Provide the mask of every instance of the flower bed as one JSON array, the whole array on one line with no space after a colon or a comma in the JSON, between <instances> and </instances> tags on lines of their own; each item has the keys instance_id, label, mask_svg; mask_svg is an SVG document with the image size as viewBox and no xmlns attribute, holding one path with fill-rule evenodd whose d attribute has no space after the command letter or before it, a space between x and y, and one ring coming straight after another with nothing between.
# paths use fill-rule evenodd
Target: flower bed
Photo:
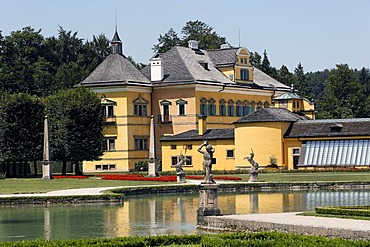
<instances>
[{"instance_id":1,"label":"flower bed","mask_svg":"<svg viewBox=\"0 0 370 247\"><path fill-rule=\"evenodd\" d=\"M177 181L177 177L175 176L171 176L151 177L145 177L141 174L109 174L103 175L105 174L101 175L98 175L104 180L120 180L139 181L149 181L168 182L175 182Z\"/></svg>"},{"instance_id":2,"label":"flower bed","mask_svg":"<svg viewBox=\"0 0 370 247\"><path fill-rule=\"evenodd\" d=\"M89 176L77 175L53 175L53 178L56 179L66 179L64 178L71 179L85 179L89 178Z\"/></svg>"},{"instance_id":3,"label":"flower bed","mask_svg":"<svg viewBox=\"0 0 370 247\"><path fill-rule=\"evenodd\" d=\"M227 176L214 176L212 177L216 180L225 180L234 181L241 180L243 179L239 177ZM200 180L205 178L202 176L188 175L190 176L186 176L186 178L191 179L195 179Z\"/></svg>"}]
</instances>

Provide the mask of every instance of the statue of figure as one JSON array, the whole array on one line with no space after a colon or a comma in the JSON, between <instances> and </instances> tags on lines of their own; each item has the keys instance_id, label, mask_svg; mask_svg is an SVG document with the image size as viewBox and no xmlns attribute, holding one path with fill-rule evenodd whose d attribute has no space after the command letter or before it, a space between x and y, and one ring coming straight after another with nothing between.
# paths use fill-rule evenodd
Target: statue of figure
<instances>
[{"instance_id":1,"label":"statue of figure","mask_svg":"<svg viewBox=\"0 0 370 247\"><path fill-rule=\"evenodd\" d=\"M187 161L191 161L185 157L181 152L179 156L179 161L176 165L176 170L177 174L182 173L184 173L184 171L182 167L185 163Z\"/></svg>"},{"instance_id":2,"label":"statue of figure","mask_svg":"<svg viewBox=\"0 0 370 247\"><path fill-rule=\"evenodd\" d=\"M250 173L250 177L248 182L257 182L258 172L258 164L254 159L254 153L252 148L251 151L251 152L249 157L245 157L244 159L247 159L251 165Z\"/></svg>"},{"instance_id":3,"label":"statue of figure","mask_svg":"<svg viewBox=\"0 0 370 247\"><path fill-rule=\"evenodd\" d=\"M204 182L202 183L208 184L215 183L214 179L213 181L212 170L212 164L213 154L215 151L215 150L210 143L209 145L207 140L206 140L199 146L198 151L199 152L203 154L203 169L205 173L204 180ZM202 149L204 147L206 147L204 152Z\"/></svg>"}]
</instances>

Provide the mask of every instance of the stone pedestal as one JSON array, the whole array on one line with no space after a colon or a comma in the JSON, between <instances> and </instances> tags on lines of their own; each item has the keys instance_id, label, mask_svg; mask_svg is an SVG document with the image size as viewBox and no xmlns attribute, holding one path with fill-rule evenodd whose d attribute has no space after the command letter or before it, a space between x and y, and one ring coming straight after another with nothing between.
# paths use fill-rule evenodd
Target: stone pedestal
<instances>
[{"instance_id":1,"label":"stone pedestal","mask_svg":"<svg viewBox=\"0 0 370 247\"><path fill-rule=\"evenodd\" d=\"M258 180L258 170L254 170L250 172L250 176L248 182L257 182Z\"/></svg>"},{"instance_id":2,"label":"stone pedestal","mask_svg":"<svg viewBox=\"0 0 370 247\"><path fill-rule=\"evenodd\" d=\"M198 224L203 221L204 216L216 216L221 215L221 211L218 207L217 193L218 185L216 184L201 184L199 188L199 207L197 211L197 224Z\"/></svg>"},{"instance_id":3,"label":"stone pedestal","mask_svg":"<svg viewBox=\"0 0 370 247\"><path fill-rule=\"evenodd\" d=\"M185 172L180 172L176 173L177 175L177 183L186 183L186 181Z\"/></svg>"},{"instance_id":4,"label":"stone pedestal","mask_svg":"<svg viewBox=\"0 0 370 247\"><path fill-rule=\"evenodd\" d=\"M42 179L52 179L52 175L51 168L49 163L44 163L42 166L43 175Z\"/></svg>"},{"instance_id":5,"label":"stone pedestal","mask_svg":"<svg viewBox=\"0 0 370 247\"><path fill-rule=\"evenodd\" d=\"M158 176L158 174L157 163L155 159L149 159L148 166L148 176L150 177L154 177Z\"/></svg>"}]
</instances>

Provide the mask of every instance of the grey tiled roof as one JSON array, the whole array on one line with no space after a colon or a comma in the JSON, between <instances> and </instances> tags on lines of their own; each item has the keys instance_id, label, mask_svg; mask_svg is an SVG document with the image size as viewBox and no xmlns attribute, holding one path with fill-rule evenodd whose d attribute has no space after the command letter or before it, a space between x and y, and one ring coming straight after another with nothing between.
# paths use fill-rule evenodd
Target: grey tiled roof
<instances>
[{"instance_id":1,"label":"grey tiled roof","mask_svg":"<svg viewBox=\"0 0 370 247\"><path fill-rule=\"evenodd\" d=\"M163 54L158 54L157 57L161 57L163 60L164 72L164 79L158 84L153 85L162 85L178 83L196 83L221 84L227 87L234 87L251 88L266 89L289 90L290 88L274 79L258 69L254 68L254 79L253 84L240 83L234 82L229 79L220 71L217 68L224 66L233 66L236 62L236 54L239 48L235 48L211 50L196 50L186 47L177 46L172 48L167 52ZM142 69L142 73L150 80L150 65L149 65ZM208 63L208 69L204 69L201 65L200 62Z\"/></svg>"},{"instance_id":2,"label":"grey tiled roof","mask_svg":"<svg viewBox=\"0 0 370 247\"><path fill-rule=\"evenodd\" d=\"M254 68L254 75L253 77L254 83L262 87L267 88L274 88L282 90L290 90L290 87L283 84L268 75L262 71L256 68Z\"/></svg>"},{"instance_id":3,"label":"grey tiled roof","mask_svg":"<svg viewBox=\"0 0 370 247\"><path fill-rule=\"evenodd\" d=\"M300 99L304 98L300 96L293 92L289 92L285 93L275 98L275 100L281 100L296 99Z\"/></svg>"},{"instance_id":4,"label":"grey tiled roof","mask_svg":"<svg viewBox=\"0 0 370 247\"><path fill-rule=\"evenodd\" d=\"M87 86L107 86L129 84L133 83L136 84L141 84L151 86L150 81L129 61L123 55L115 54L110 54L87 78L80 83L80 85Z\"/></svg>"},{"instance_id":5,"label":"grey tiled roof","mask_svg":"<svg viewBox=\"0 0 370 247\"><path fill-rule=\"evenodd\" d=\"M341 119L319 120L299 121L294 123L284 136L286 137L295 137L293 138L302 137L328 137L351 136L370 136L370 118L361 118L357 119Z\"/></svg>"},{"instance_id":6,"label":"grey tiled roof","mask_svg":"<svg viewBox=\"0 0 370 247\"><path fill-rule=\"evenodd\" d=\"M208 50L207 52L209 56L213 62L216 67L230 66L235 64L237 62L237 58L236 54L239 48L230 48L228 49L222 49Z\"/></svg>"},{"instance_id":7,"label":"grey tiled roof","mask_svg":"<svg viewBox=\"0 0 370 247\"><path fill-rule=\"evenodd\" d=\"M305 117L295 114L284 108L261 108L256 111L240 118L240 119L234 122L235 123L241 123L260 122L297 122L295 121L306 119Z\"/></svg>"},{"instance_id":8,"label":"grey tiled roof","mask_svg":"<svg viewBox=\"0 0 370 247\"><path fill-rule=\"evenodd\" d=\"M193 82L218 83L230 83L231 81L218 70L214 66L211 60L206 51L200 50L194 50L190 48L185 47L175 46L167 52L163 54L158 54L157 56L163 59L162 63L164 67L164 78L160 84L175 83ZM150 80L150 65L143 68L142 73ZM208 69L206 69L199 63L208 63Z\"/></svg>"},{"instance_id":9,"label":"grey tiled roof","mask_svg":"<svg viewBox=\"0 0 370 247\"><path fill-rule=\"evenodd\" d=\"M227 139L234 139L234 129L229 128L225 129L209 129L203 134L205 135L199 135L199 134L198 130L191 130L180 133L176 135L170 136L163 136L160 141L170 141L191 140L206 140Z\"/></svg>"}]
</instances>

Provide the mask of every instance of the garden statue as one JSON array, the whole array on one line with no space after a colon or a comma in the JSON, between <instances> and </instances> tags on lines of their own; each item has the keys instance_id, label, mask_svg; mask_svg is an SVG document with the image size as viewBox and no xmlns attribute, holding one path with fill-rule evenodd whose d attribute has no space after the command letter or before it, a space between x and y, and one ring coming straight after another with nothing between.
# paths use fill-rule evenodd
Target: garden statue
<instances>
[{"instance_id":1,"label":"garden statue","mask_svg":"<svg viewBox=\"0 0 370 247\"><path fill-rule=\"evenodd\" d=\"M185 157L181 152L179 156L179 161L176 165L176 169L177 181L179 183L184 183L186 182L185 173L182 167L186 162L186 161L190 161L189 159Z\"/></svg>"},{"instance_id":2,"label":"garden statue","mask_svg":"<svg viewBox=\"0 0 370 247\"><path fill-rule=\"evenodd\" d=\"M176 173L184 173L184 171L182 167L186 162L187 161L189 161L189 159L185 157L181 152L179 156L179 161L176 165Z\"/></svg>"},{"instance_id":3,"label":"garden statue","mask_svg":"<svg viewBox=\"0 0 370 247\"><path fill-rule=\"evenodd\" d=\"M250 177L248 181L249 182L257 182L258 172L258 164L254 159L254 153L252 148L251 151L251 152L249 157L245 157L244 159L247 159L251 165L250 173Z\"/></svg>"},{"instance_id":4,"label":"garden statue","mask_svg":"<svg viewBox=\"0 0 370 247\"><path fill-rule=\"evenodd\" d=\"M212 164L213 154L215 151L215 150L210 143L209 145L207 140L206 140L199 146L198 151L199 152L203 154L203 168L205 173L204 178L204 182L201 183L208 184L212 184L216 182L213 180L212 171ZM202 149L204 147L206 147L204 152Z\"/></svg>"}]
</instances>

